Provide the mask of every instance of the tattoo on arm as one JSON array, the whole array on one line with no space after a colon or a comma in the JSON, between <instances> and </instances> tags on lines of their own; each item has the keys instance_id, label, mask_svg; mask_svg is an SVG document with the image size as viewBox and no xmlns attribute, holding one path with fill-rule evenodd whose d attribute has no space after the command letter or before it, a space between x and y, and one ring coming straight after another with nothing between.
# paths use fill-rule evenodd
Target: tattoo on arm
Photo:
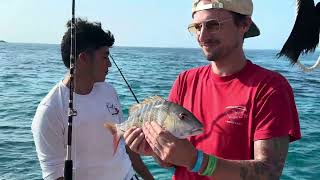
<instances>
[{"instance_id":1,"label":"tattoo on arm","mask_svg":"<svg viewBox=\"0 0 320 180\"><path fill-rule=\"evenodd\" d=\"M242 161L240 169L240 176L242 180L261 179L261 180L265 179L270 180L276 180L280 178L285 162L288 150L289 139L288 135L284 137L274 138L266 140L259 140L254 142L254 160L250 161Z\"/></svg>"}]
</instances>

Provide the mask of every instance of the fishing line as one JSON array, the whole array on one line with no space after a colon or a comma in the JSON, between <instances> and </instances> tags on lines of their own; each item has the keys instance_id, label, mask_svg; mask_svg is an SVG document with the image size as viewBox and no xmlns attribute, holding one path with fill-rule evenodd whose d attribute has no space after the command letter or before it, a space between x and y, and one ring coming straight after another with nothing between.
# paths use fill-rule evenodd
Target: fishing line
<instances>
[{"instance_id":1,"label":"fishing line","mask_svg":"<svg viewBox=\"0 0 320 180\"><path fill-rule=\"evenodd\" d=\"M114 59L111 54L109 55L116 67L120 73L122 77L129 89L137 103L139 104L139 102L132 89L127 81L124 76L120 69L116 63Z\"/></svg>"}]
</instances>

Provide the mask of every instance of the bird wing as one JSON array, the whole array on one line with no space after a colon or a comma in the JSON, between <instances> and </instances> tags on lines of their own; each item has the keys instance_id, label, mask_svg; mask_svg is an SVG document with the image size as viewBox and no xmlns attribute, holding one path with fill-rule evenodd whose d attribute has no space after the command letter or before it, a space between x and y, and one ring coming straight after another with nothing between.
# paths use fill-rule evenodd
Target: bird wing
<instances>
[{"instance_id":1,"label":"bird wing","mask_svg":"<svg viewBox=\"0 0 320 180\"><path fill-rule=\"evenodd\" d=\"M320 14L320 11L316 10L320 8L320 3L317 4L317 8L315 8L314 0L297 0L297 14L295 23L290 35L285 43L283 47L278 55L278 57L284 56L288 57L293 64L297 62L299 57L301 53L313 52L317 46L319 42L319 20L320 16L317 15Z\"/></svg>"}]
</instances>

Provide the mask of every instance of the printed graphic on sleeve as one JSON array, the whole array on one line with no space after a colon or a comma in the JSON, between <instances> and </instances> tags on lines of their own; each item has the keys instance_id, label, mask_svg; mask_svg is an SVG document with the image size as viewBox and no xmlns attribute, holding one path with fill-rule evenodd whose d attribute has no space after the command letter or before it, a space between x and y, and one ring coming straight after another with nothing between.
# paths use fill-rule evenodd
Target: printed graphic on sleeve
<instances>
[{"instance_id":1,"label":"printed graphic on sleeve","mask_svg":"<svg viewBox=\"0 0 320 180\"><path fill-rule=\"evenodd\" d=\"M107 102L106 105L106 107L108 111L109 112L113 115L115 115L119 114L119 108L117 108L114 104Z\"/></svg>"}]
</instances>

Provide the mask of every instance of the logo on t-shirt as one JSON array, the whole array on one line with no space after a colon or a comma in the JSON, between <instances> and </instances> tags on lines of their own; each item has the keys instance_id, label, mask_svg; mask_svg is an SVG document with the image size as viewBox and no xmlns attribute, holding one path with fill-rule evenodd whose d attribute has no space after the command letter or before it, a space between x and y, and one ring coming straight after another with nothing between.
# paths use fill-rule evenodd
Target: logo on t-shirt
<instances>
[{"instance_id":1,"label":"logo on t-shirt","mask_svg":"<svg viewBox=\"0 0 320 180\"><path fill-rule=\"evenodd\" d=\"M226 108L225 106L226 112L228 119L226 122L230 124L238 125L242 125L244 120L248 118L247 110L245 106L227 106Z\"/></svg>"},{"instance_id":2,"label":"logo on t-shirt","mask_svg":"<svg viewBox=\"0 0 320 180\"><path fill-rule=\"evenodd\" d=\"M114 104L110 103L108 103L107 101L106 106L108 110L112 115L116 115L119 114L119 108L117 108Z\"/></svg>"}]
</instances>

